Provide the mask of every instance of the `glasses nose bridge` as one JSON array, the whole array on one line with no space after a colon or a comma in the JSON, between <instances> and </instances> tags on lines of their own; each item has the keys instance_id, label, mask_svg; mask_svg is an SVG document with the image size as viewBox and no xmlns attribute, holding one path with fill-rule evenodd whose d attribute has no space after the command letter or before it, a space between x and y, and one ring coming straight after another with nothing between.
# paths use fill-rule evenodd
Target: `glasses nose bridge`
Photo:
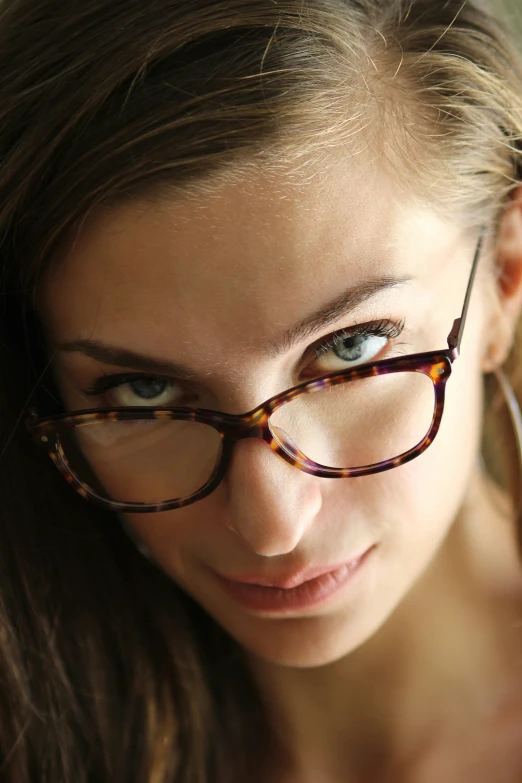
<instances>
[{"instance_id":1,"label":"glasses nose bridge","mask_svg":"<svg viewBox=\"0 0 522 783\"><path fill-rule=\"evenodd\" d=\"M269 414L264 411L260 417L253 417L253 421L244 421L229 431L228 436L233 443L246 439L261 439L270 445L274 439L269 426Z\"/></svg>"},{"instance_id":2,"label":"glasses nose bridge","mask_svg":"<svg viewBox=\"0 0 522 783\"><path fill-rule=\"evenodd\" d=\"M270 413L264 411L260 419L253 422L245 421L235 427L234 430L228 432L228 438L230 446L230 454L232 449L237 442L246 439L259 439L263 441L277 454L295 467L306 472L312 472L303 466L311 467L309 460L285 431L276 426L277 433L273 432L269 425Z\"/></svg>"}]
</instances>

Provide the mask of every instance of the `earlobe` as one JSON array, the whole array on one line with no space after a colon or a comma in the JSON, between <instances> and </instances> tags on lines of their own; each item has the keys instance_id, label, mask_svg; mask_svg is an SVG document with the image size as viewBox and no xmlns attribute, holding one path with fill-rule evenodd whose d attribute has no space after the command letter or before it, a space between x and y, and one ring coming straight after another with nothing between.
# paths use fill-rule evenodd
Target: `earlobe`
<instances>
[{"instance_id":1,"label":"earlobe","mask_svg":"<svg viewBox=\"0 0 522 783\"><path fill-rule=\"evenodd\" d=\"M489 372L502 365L509 354L514 338L516 328L522 312L522 187L517 187L511 195L510 200L501 219L495 251L496 261L496 287L495 306L491 315L489 331L489 353L484 362L484 371Z\"/></svg>"}]
</instances>

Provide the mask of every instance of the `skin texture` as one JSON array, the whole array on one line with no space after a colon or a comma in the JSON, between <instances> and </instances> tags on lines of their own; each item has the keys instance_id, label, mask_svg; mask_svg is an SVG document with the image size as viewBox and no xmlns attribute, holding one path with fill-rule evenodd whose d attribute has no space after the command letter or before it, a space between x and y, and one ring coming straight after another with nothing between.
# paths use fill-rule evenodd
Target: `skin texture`
<instances>
[{"instance_id":1,"label":"skin texture","mask_svg":"<svg viewBox=\"0 0 522 783\"><path fill-rule=\"evenodd\" d=\"M473 293L461 352L448 385L446 410L437 440L421 457L395 470L359 479L327 480L303 474L277 457L259 440L238 443L226 479L210 497L184 509L153 515L128 514L125 520L163 570L191 595L245 648L287 753L281 766L289 781L408 780L413 769L419 783L468 779L455 762L472 725L486 730L514 680L521 645L514 631L520 612L522 589L508 499L484 477L479 461L483 372L502 362L509 349L522 298L522 219L516 193L502 224L499 242L488 239ZM268 398L306 378L349 366L329 354L318 361L309 347L339 329L384 319L406 320L405 331L377 358L444 348L455 317L460 316L477 236L396 189L378 170L347 160L306 182L288 173L250 175L239 186L223 187L202 200L134 204L87 223L65 259L46 276L41 293L41 313L62 395L69 409L134 403L126 388L95 401L81 392L103 373L122 372L79 353L55 350L64 341L89 338L190 367L191 404L232 413L247 412ZM217 587L212 571L232 577L251 572L271 577L287 570L347 561L373 544L377 548L355 580L324 606L278 617L248 611ZM267 349L283 332L347 288L379 275L411 276L411 283L385 292L274 359ZM489 271L494 261L503 268L501 298L495 299ZM510 704L511 714L522 717L522 711ZM508 750L491 750L504 759ZM162 397L158 405L176 404Z\"/></svg>"}]
</instances>

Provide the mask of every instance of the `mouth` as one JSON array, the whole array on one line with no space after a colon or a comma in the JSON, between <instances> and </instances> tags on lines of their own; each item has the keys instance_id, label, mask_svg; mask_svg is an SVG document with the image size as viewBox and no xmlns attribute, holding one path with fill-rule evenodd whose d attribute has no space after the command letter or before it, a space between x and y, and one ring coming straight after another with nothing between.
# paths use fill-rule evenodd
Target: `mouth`
<instances>
[{"instance_id":1,"label":"mouth","mask_svg":"<svg viewBox=\"0 0 522 783\"><path fill-rule=\"evenodd\" d=\"M226 593L246 608L255 612L282 614L308 609L324 603L352 583L366 565L376 547L375 544L358 556L340 565L305 570L297 574L288 575L277 580L251 576L231 579L215 574L217 581Z\"/></svg>"}]
</instances>

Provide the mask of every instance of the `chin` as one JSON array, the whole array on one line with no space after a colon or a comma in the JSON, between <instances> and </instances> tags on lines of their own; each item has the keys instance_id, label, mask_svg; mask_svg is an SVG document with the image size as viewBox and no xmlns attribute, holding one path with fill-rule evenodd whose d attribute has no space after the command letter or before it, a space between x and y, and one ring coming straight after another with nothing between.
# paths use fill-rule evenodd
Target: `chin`
<instances>
[{"instance_id":1,"label":"chin","mask_svg":"<svg viewBox=\"0 0 522 783\"><path fill-rule=\"evenodd\" d=\"M217 622L251 655L267 663L275 665L296 668L315 668L332 664L352 653L368 641L387 618L368 617L354 617L352 611L344 615L338 614L300 618L255 620L256 628L249 624L238 628L232 623Z\"/></svg>"}]
</instances>

